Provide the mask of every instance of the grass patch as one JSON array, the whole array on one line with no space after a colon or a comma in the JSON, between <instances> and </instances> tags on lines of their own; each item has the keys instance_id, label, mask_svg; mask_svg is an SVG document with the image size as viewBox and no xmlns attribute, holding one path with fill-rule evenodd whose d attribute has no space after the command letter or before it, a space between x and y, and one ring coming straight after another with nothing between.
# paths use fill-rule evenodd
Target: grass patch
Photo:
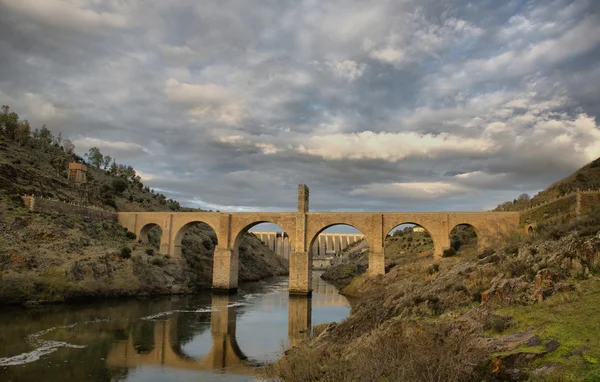
<instances>
[{"instance_id":1,"label":"grass patch","mask_svg":"<svg viewBox=\"0 0 600 382\"><path fill-rule=\"evenodd\" d=\"M580 287L581 292L573 292L558 294L537 305L503 308L498 313L511 316L514 324L507 332L515 332L527 330L531 330L544 341L555 339L560 345L555 351L532 363L532 367L539 367L545 364L556 363L561 365L561 373L581 377L597 372L600 362L600 278L595 278L581 282ZM520 347L518 351L524 351Z\"/></svg>"}]
</instances>

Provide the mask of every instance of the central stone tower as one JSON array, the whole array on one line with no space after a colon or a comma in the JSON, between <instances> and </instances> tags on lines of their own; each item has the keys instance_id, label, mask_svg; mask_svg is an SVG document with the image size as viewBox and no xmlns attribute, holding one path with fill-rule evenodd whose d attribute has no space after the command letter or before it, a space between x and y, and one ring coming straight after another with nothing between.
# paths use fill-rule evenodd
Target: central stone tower
<instances>
[{"instance_id":1,"label":"central stone tower","mask_svg":"<svg viewBox=\"0 0 600 382\"><path fill-rule=\"evenodd\" d=\"M307 243L307 214L309 210L309 190L307 186L303 184L299 184L298 189L298 209L296 219L296 236L294 246L294 251L290 259L290 271L289 290L290 294L295 294L310 295L312 290L312 279L311 275L312 265L312 258Z\"/></svg>"},{"instance_id":2,"label":"central stone tower","mask_svg":"<svg viewBox=\"0 0 600 382\"><path fill-rule=\"evenodd\" d=\"M304 184L299 184L298 187L298 213L301 214L308 213L309 209L309 188Z\"/></svg>"}]
</instances>

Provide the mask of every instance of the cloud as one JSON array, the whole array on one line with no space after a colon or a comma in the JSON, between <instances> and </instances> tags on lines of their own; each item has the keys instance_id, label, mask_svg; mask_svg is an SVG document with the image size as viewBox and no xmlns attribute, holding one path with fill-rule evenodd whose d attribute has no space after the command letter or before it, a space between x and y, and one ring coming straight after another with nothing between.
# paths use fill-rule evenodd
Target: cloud
<instances>
[{"instance_id":1,"label":"cloud","mask_svg":"<svg viewBox=\"0 0 600 382\"><path fill-rule=\"evenodd\" d=\"M533 194L600 155L598 117L600 113L600 68L600 6L593 0L530 1L524 7L514 7L514 2L487 2L416 0L367 2L355 0L308 1L268 0L262 2L173 0L148 7L145 1L50 0L41 2L0 0L0 100L37 128L43 124L73 140L81 153L93 146L142 172L145 183L188 205L225 210L295 210L297 183L311 186L311 210L359 211L414 210L482 210L525 192Z\"/></svg>"},{"instance_id":2,"label":"cloud","mask_svg":"<svg viewBox=\"0 0 600 382\"><path fill-rule=\"evenodd\" d=\"M119 141L108 141L96 138L86 137L73 139L73 143L77 149L77 151L83 154L91 147L97 147L105 154L109 154L115 158L120 157L127 156L128 158L132 158L136 156L143 156L151 154L149 150L138 144L134 143Z\"/></svg>"},{"instance_id":3,"label":"cloud","mask_svg":"<svg viewBox=\"0 0 600 382\"><path fill-rule=\"evenodd\" d=\"M437 158L445 156L478 156L493 153L494 149L493 141L482 139L474 139L443 133L436 135L410 132L402 133L375 133L368 130L360 133L350 134L335 134L320 136L314 136L304 143L299 145L296 149L299 153L319 156L326 159L380 159L388 161L397 161L412 157L431 158Z\"/></svg>"},{"instance_id":4,"label":"cloud","mask_svg":"<svg viewBox=\"0 0 600 382\"><path fill-rule=\"evenodd\" d=\"M172 101L184 105L187 109L189 114L196 116L213 118L218 121L233 124L241 122L244 117L245 112L242 103L229 91L225 87L213 84L197 84L181 83L174 79L169 79L166 84L165 89L166 96Z\"/></svg>"},{"instance_id":5,"label":"cloud","mask_svg":"<svg viewBox=\"0 0 600 382\"><path fill-rule=\"evenodd\" d=\"M333 72L336 76L347 80L347 81L351 82L362 76L367 68L367 65L363 63L361 64L351 60L346 60L339 62L329 62L328 64Z\"/></svg>"},{"instance_id":6,"label":"cloud","mask_svg":"<svg viewBox=\"0 0 600 382\"><path fill-rule=\"evenodd\" d=\"M461 185L444 182L408 182L406 183L390 183L370 184L355 189L350 192L351 195L388 200L412 200L427 201L438 200L442 198L447 198L460 193L469 193L469 189Z\"/></svg>"},{"instance_id":7,"label":"cloud","mask_svg":"<svg viewBox=\"0 0 600 382\"><path fill-rule=\"evenodd\" d=\"M21 0L17 1L7 0L1 0L0 3L10 10L28 17L32 20L54 27L65 28L71 28L83 32L92 28L104 28L108 27L117 28L123 28L127 26L129 21L125 15L118 13L118 9L101 11L94 9L90 3L80 0L45 0L41 2L34 0Z\"/></svg>"}]
</instances>

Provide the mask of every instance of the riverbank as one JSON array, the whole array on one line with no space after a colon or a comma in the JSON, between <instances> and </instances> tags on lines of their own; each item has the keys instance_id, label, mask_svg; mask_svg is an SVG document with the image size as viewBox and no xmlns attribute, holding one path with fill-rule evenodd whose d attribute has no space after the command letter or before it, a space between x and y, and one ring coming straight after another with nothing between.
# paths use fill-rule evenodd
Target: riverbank
<instances>
[{"instance_id":1,"label":"riverbank","mask_svg":"<svg viewBox=\"0 0 600 382\"><path fill-rule=\"evenodd\" d=\"M147 296L194 293L212 287L212 254L215 244L210 232L202 227L195 227L186 234L182 259L173 259L159 253L154 243L140 244L137 239L116 223L109 221L87 221L83 218L54 214L34 213L24 206L20 198L0 197L0 292L0 304L47 303L66 302L82 299L127 296ZM240 281L250 281L288 273L287 262L268 249L254 235L246 235L243 239L240 254Z\"/></svg>"},{"instance_id":2,"label":"riverbank","mask_svg":"<svg viewBox=\"0 0 600 382\"><path fill-rule=\"evenodd\" d=\"M541 226L534 237L512 237L503 246L472 255L438 259L417 257L412 263L393 267L387 274L369 278L365 275L355 278L341 293L359 297L350 317L339 323L329 325L316 337L289 352L284 358L266 370L266 375L288 381L304 380L335 381L342 380L449 381L490 380L528 380L551 381L595 379L600 375L600 327L598 302L600 298L600 238L596 235L600 230L600 212L594 212L574 222Z\"/></svg>"}]
</instances>

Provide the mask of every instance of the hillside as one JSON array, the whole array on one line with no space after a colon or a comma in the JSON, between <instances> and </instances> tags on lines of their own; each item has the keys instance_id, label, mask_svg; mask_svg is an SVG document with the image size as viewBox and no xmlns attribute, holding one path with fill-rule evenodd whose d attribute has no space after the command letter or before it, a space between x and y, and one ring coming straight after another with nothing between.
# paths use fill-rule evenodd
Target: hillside
<instances>
[{"instance_id":1,"label":"hillside","mask_svg":"<svg viewBox=\"0 0 600 382\"><path fill-rule=\"evenodd\" d=\"M289 351L285 357L265 371L266 376L287 381L307 380L316 381L358 380L363 381L595 381L600 380L600 240L600 210L596 209L579 219L560 225L540 226L537 234L532 236L514 236L502 246L478 252L439 259L429 257L415 258L409 263L396 265L387 274L369 278L365 275L356 278L341 292L356 297L351 316L342 322L322 325L314 329L313 338L300 346Z\"/></svg>"},{"instance_id":2,"label":"hillside","mask_svg":"<svg viewBox=\"0 0 600 382\"><path fill-rule=\"evenodd\" d=\"M567 177L556 182L530 199L525 193L515 200L502 203L495 208L494 211L522 211L532 206L547 202L559 197L579 190L583 191L588 190L600 190L600 158L598 158Z\"/></svg>"},{"instance_id":3,"label":"hillside","mask_svg":"<svg viewBox=\"0 0 600 382\"><path fill-rule=\"evenodd\" d=\"M153 232L154 239L147 244L143 244L117 224L109 221L91 221L75 216L30 212L18 195L30 194L97 207L111 211L186 211L178 203L145 186L130 166L121 165L95 148L91 148L86 160L76 155L70 142L54 135L45 127L32 133L26 121L20 121L17 115L6 108L0 114L0 303L21 303L27 301L61 301L96 296L141 295L188 293L211 286L212 272L212 254L217 241L214 232L206 225L198 224L186 233L182 245L184 263L158 253L159 230ZM240 281L249 281L269 276L287 274L288 266L285 261L263 245L253 234L246 234L240 247ZM67 180L67 164L72 161L84 162L88 165L87 184L77 185Z\"/></svg>"}]
</instances>

